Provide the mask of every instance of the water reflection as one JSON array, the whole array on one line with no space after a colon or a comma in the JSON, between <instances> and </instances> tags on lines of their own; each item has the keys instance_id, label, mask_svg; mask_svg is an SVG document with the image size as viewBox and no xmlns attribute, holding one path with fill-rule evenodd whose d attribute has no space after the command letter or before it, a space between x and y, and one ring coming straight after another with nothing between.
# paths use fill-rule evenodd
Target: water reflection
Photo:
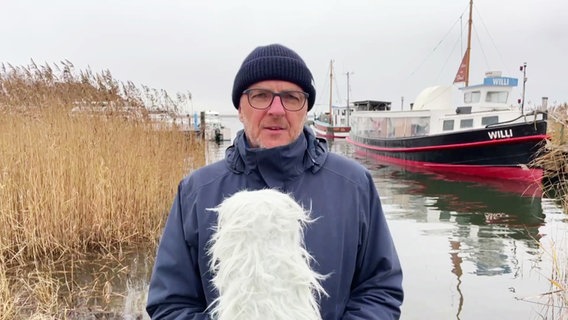
<instances>
[{"instance_id":1,"label":"water reflection","mask_svg":"<svg viewBox=\"0 0 568 320\"><path fill-rule=\"evenodd\" d=\"M542 293L551 291L549 279L554 266L542 253L542 243L549 235L544 230L557 229L566 230L565 215L551 209L551 200L543 198L541 184L478 179L473 177L443 174L388 165L355 153L350 145L342 141L330 142L331 150L354 158L369 169L378 188L405 271L405 284L406 296L403 311L403 319L531 319L546 318L555 311L550 306L549 296Z\"/></svg>"},{"instance_id":2,"label":"water reflection","mask_svg":"<svg viewBox=\"0 0 568 320\"><path fill-rule=\"evenodd\" d=\"M455 225L451 230L443 229L443 233L447 236L449 259L451 263L451 273L455 275L455 291L457 295L457 305L456 318L460 319L460 315L466 299L462 287L464 268L470 274L478 276L501 276L508 275L514 278L519 276L521 269L519 261L517 240L523 240L525 252L537 256L538 248L539 228L545 223L540 197L525 197L513 192L504 192L486 185L471 182L440 180L436 177L424 174L413 173L389 172L397 176L398 180L405 180L405 188L399 188L397 194L420 195L424 210L412 210L398 215L398 219L412 219L418 222L435 221ZM469 266L462 267L465 263Z\"/></svg>"},{"instance_id":3,"label":"water reflection","mask_svg":"<svg viewBox=\"0 0 568 320\"><path fill-rule=\"evenodd\" d=\"M372 168L373 175L379 189L388 204L405 207L406 210L397 210L388 217L399 219L409 219L419 223L441 223L453 225L452 231L435 229L425 231L425 233L441 233L448 236L449 248L454 272L461 275L461 264L464 260L472 263L476 267L472 272L478 275L490 276L514 272L516 259L512 254L515 250L510 247L510 239L524 240L526 246L533 249L538 249L539 228L545 223L540 197L523 196L513 192L504 192L489 185L474 182L441 180L439 176L410 172L387 166ZM397 182L386 189L384 185L393 181Z\"/></svg>"},{"instance_id":4,"label":"water reflection","mask_svg":"<svg viewBox=\"0 0 568 320\"><path fill-rule=\"evenodd\" d=\"M536 237L538 233L538 227L542 225L544 217L541 204L541 196L526 196L511 192L504 192L490 185L474 182L446 180L441 180L439 176L393 170L388 168L382 169L391 175L390 179L395 179L402 182L403 186L396 190L399 196L404 195L419 195L427 212L439 212L438 220L443 221L454 222L458 225L467 226L480 226L491 232L480 232L478 236L487 238L496 236L501 237L505 236L517 239L531 239ZM421 219L420 214L414 212L400 218Z\"/></svg>"}]
</instances>

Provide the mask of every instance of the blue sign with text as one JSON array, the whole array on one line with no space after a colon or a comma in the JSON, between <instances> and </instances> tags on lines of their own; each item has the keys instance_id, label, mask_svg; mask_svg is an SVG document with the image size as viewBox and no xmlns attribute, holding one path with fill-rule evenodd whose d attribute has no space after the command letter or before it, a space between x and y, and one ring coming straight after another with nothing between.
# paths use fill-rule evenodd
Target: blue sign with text
<instances>
[{"instance_id":1,"label":"blue sign with text","mask_svg":"<svg viewBox=\"0 0 568 320\"><path fill-rule=\"evenodd\" d=\"M484 82L483 84L487 86L509 86L514 87L518 85L518 79L514 78L504 77L490 77L488 78L484 78Z\"/></svg>"}]
</instances>

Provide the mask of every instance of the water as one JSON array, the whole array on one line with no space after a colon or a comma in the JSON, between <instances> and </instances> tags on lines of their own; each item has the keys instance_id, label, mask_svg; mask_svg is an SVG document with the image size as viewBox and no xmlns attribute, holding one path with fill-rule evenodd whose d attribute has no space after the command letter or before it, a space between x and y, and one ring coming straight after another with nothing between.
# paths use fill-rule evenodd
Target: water
<instances>
[{"instance_id":1,"label":"water","mask_svg":"<svg viewBox=\"0 0 568 320\"><path fill-rule=\"evenodd\" d=\"M540 187L516 183L477 181L465 181L461 178L408 171L403 168L385 165L354 154L351 145L342 140L331 144L332 151L354 158L370 170L381 197L382 202L403 266L405 295L402 319L568 319L568 310L559 310L558 296L544 294L555 290L548 279L554 276L551 252L556 251L560 260L555 264L566 270L568 263L566 258L568 217L553 200L540 193ZM210 160L221 158L230 142L221 145L209 144ZM241 128L237 118L226 118L225 123L233 129L232 135Z\"/></svg>"}]
</instances>

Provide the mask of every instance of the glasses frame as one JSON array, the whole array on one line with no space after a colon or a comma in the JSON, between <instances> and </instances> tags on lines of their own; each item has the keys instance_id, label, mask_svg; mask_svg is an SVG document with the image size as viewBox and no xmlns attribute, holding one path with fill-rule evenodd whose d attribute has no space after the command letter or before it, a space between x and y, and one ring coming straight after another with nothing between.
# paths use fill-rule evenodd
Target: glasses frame
<instances>
[{"instance_id":1,"label":"glasses frame","mask_svg":"<svg viewBox=\"0 0 568 320\"><path fill-rule=\"evenodd\" d=\"M252 89L247 89L242 92L242 94L247 96L248 104L253 108L257 110L265 110L269 109L272 105L276 96L278 96L284 109L291 112L296 112L301 110L305 106L309 96L307 92L295 90L287 90L276 92L267 89L255 88L250 88ZM251 102L249 93L255 90L260 90L272 94L272 98L266 107L261 108L254 106ZM282 95L289 93L300 93L304 96L304 100L302 104L299 108L295 110L293 109L289 109L282 98Z\"/></svg>"}]
</instances>

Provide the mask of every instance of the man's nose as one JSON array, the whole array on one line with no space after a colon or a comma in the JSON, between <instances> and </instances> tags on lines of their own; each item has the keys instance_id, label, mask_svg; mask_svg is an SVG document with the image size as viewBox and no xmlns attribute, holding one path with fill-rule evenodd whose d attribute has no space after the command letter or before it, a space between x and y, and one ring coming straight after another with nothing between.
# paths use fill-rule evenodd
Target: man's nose
<instances>
[{"instance_id":1,"label":"man's nose","mask_svg":"<svg viewBox=\"0 0 568 320\"><path fill-rule=\"evenodd\" d=\"M281 97L277 96L275 96L268 110L268 113L273 114L283 114L285 113L285 109L282 102Z\"/></svg>"}]
</instances>

